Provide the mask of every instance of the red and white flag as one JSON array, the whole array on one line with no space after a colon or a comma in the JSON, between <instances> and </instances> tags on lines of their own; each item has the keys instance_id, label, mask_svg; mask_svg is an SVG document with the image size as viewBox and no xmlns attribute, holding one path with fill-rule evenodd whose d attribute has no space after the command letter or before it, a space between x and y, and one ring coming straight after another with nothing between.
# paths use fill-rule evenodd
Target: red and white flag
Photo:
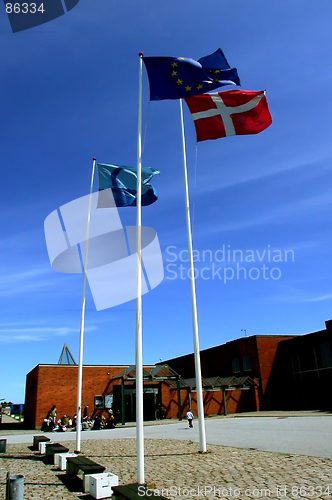
<instances>
[{"instance_id":1,"label":"red and white flag","mask_svg":"<svg viewBox=\"0 0 332 500\"><path fill-rule=\"evenodd\" d=\"M197 141L211 140L233 135L239 135L256 134L262 131L271 125L272 121L264 91L259 92L238 90L231 90L216 93L204 94L187 98L185 100L188 106L195 124Z\"/></svg>"}]
</instances>

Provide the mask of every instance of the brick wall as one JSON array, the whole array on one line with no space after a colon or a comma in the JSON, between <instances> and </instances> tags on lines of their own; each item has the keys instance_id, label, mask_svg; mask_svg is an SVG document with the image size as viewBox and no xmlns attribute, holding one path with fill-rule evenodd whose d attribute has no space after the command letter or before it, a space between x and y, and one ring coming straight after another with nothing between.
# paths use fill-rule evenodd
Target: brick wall
<instances>
[{"instance_id":1,"label":"brick wall","mask_svg":"<svg viewBox=\"0 0 332 500\"><path fill-rule=\"evenodd\" d=\"M217 376L224 377L233 376L233 371L232 360L235 358L241 358L250 355L252 362L252 377L259 377L260 373L257 355L256 336L251 337L245 338L232 341L225 344L200 351L202 377L205 378ZM195 377L194 358L194 354L177 357L163 362L170 366L184 378L190 378ZM241 365L241 376L248 374L243 371L243 367Z\"/></svg>"},{"instance_id":2,"label":"brick wall","mask_svg":"<svg viewBox=\"0 0 332 500\"><path fill-rule=\"evenodd\" d=\"M259 365L260 375L260 392L264 399L266 389L269 379L279 343L285 340L292 339L294 336L256 336L257 350L257 361Z\"/></svg>"},{"instance_id":3,"label":"brick wall","mask_svg":"<svg viewBox=\"0 0 332 500\"><path fill-rule=\"evenodd\" d=\"M256 386L250 390L234 390L226 391L226 395L227 413L234 413L250 411L259 411L259 406ZM203 391L204 415L224 415L223 391ZM167 402L166 408L165 410L166 418L178 418L178 407L177 390L173 389L171 391L167 390L164 394L165 402ZM189 408L189 394L187 390L181 389L181 404L182 416L184 419ZM191 392L191 408L195 416L198 416L197 405L197 392Z\"/></svg>"},{"instance_id":4,"label":"brick wall","mask_svg":"<svg viewBox=\"0 0 332 500\"><path fill-rule=\"evenodd\" d=\"M248 376L259 381L259 388L255 390L255 394L245 395L243 390L241 398L237 393L242 391L234 391L233 397L227 393L230 401L228 412L253 411L259 410L261 405L264 407L264 396L274 361L279 342L293 338L292 336L253 336L245 338L241 338L216 347L203 350L200 353L202 377L205 378L217 376L224 377L235 376L239 377L244 376ZM190 378L195 376L194 359L194 354L184 355L164 362L168 364L184 378ZM218 402L214 403L209 403L209 409L207 410L209 414L218 414L223 413L223 407L222 392L218 396ZM244 371L243 358L250 355L251 365L251 371ZM239 360L240 372L234 374L232 361L237 358ZM216 395L213 398L215 401Z\"/></svg>"},{"instance_id":5,"label":"brick wall","mask_svg":"<svg viewBox=\"0 0 332 500\"><path fill-rule=\"evenodd\" d=\"M27 375L25 417L28 426L34 428L41 426L43 421L53 404L56 406L58 419L66 414L72 417L76 413L77 395L77 383L78 367L70 365L39 365ZM277 347L280 341L292 337L268 336L254 336L229 342L223 345L201 351L202 376L206 378L218 375L224 377L233 375L232 359L240 358L241 372L237 376L249 375L253 378L259 378L260 384L261 400L264 394L271 371ZM121 384L121 380L113 378L123 370L124 366L83 366L82 395L82 410L87 404L89 408L89 416L95 414L94 401L95 396L113 394L113 386ZM259 408L257 389L248 391L227 391L227 411L231 413L245 411L254 411ZM177 390L171 390L167 383L160 384L161 404L166 418L178 418ZM169 360L167 363L184 378L195 377L193 354ZM206 414L224 414L222 391L210 391L203 394ZM188 391L181 390L182 415L184 416L189 407ZM244 372L242 358L249 355L251 359L252 368L251 372ZM196 393L192 392L192 405L194 413L197 414L196 401Z\"/></svg>"},{"instance_id":6,"label":"brick wall","mask_svg":"<svg viewBox=\"0 0 332 500\"><path fill-rule=\"evenodd\" d=\"M40 427L43 421L53 404L56 406L58 419L62 417L65 413L72 418L76 412L77 398L77 387L78 367L69 365L39 365L27 375L27 380L25 406L25 420L28 426L33 428ZM83 366L82 394L82 410L88 404L90 416L94 410L94 397L99 395L112 394L114 385L121 383L119 380L111 380L125 367L121 366ZM34 379L36 387L34 388L33 381Z\"/></svg>"},{"instance_id":7,"label":"brick wall","mask_svg":"<svg viewBox=\"0 0 332 500\"><path fill-rule=\"evenodd\" d=\"M327 329L315 332L302 336L296 336L286 342L280 342L278 348L264 396L264 404L267 409L290 410L313 410L332 411L332 403L331 389L332 381L332 332L329 326L331 322L326 322ZM321 346L329 346L330 360L322 358Z\"/></svg>"},{"instance_id":8,"label":"brick wall","mask_svg":"<svg viewBox=\"0 0 332 500\"><path fill-rule=\"evenodd\" d=\"M25 415L24 413L25 424L29 427L34 428L35 426L37 405L38 391L38 379L39 365L32 370L28 375L27 373L26 382L25 407Z\"/></svg>"},{"instance_id":9,"label":"brick wall","mask_svg":"<svg viewBox=\"0 0 332 500\"><path fill-rule=\"evenodd\" d=\"M228 413L264 409L305 409L309 408L322 409L332 409L332 398L329 393L332 380L332 366L323 366L320 357L320 345L327 342L332 353L332 321L327 321L325 330L302 336L253 336L232 341L225 344L201 351L202 376L205 378L217 376L223 377L247 375L258 380L260 386L249 390L242 390L227 391L227 409ZM65 414L72 417L76 412L78 366L66 365L38 365L26 377L25 422L32 428L39 427L53 404L56 404L59 419ZM121 380L113 378L122 371L125 366L83 366L82 409L88 404L90 416L94 411L94 397L100 395L112 394L114 386L121 385ZM160 402L166 418L178 418L177 390L171 389L168 382L161 382L159 386ZM195 374L193 354L164 361L184 378L193 378ZM205 414L224 414L222 391L205 391L203 395ZM309 366L310 370L300 376L306 377L305 383L294 379L292 359L300 358L302 370L310 353L312 359L317 358L317 365ZM188 390L181 390L181 405L183 418L189 407ZM241 370L234 375L232 361L235 357L239 359ZM251 371L245 371L243 360L246 355L251 357ZM197 415L196 393L192 391L192 410Z\"/></svg>"}]
</instances>

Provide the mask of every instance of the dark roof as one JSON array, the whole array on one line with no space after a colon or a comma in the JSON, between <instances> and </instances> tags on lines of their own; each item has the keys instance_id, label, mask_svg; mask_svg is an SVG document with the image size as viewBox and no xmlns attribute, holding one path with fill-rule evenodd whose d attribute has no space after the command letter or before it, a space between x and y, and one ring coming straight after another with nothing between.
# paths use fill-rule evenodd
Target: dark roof
<instances>
[{"instance_id":1,"label":"dark roof","mask_svg":"<svg viewBox=\"0 0 332 500\"><path fill-rule=\"evenodd\" d=\"M215 376L217 377L202 378L202 384L203 390L205 389L214 390L212 389L219 390L225 388L225 389L248 388L257 385L257 381L253 379L249 376L239 377L232 376L228 377L223 377ZM180 388L196 389L196 378L188 378L186 379L180 379ZM175 381L170 381L170 386L174 389L178 387Z\"/></svg>"},{"instance_id":2,"label":"dark roof","mask_svg":"<svg viewBox=\"0 0 332 500\"><path fill-rule=\"evenodd\" d=\"M158 365L146 367L147 366L143 367L143 380L148 381L146 380L156 381L178 379L180 378L179 374L169 366L166 364L161 364L163 365ZM136 369L135 364L126 368L124 368L113 378L116 379L123 378L127 380L136 380Z\"/></svg>"}]
</instances>

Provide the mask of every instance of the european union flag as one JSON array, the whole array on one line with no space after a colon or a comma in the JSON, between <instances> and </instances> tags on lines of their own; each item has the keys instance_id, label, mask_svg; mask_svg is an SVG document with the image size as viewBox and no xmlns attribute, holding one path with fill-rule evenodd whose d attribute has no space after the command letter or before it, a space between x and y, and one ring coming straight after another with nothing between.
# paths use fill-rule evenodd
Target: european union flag
<instances>
[{"instance_id":1,"label":"european union flag","mask_svg":"<svg viewBox=\"0 0 332 500\"><path fill-rule=\"evenodd\" d=\"M99 190L100 191L111 189L116 206L119 207L136 206L137 190L137 168L135 167L108 165L97 163ZM149 183L154 174L161 174L158 170L152 168L142 167L141 169L142 185L142 195L141 199L142 206L152 205L157 199L157 195L155 190ZM107 208L107 199L103 198L101 202L98 201L98 208Z\"/></svg>"},{"instance_id":2,"label":"european union flag","mask_svg":"<svg viewBox=\"0 0 332 500\"><path fill-rule=\"evenodd\" d=\"M148 77L150 92L150 100L178 99L198 95L212 91L222 86L231 84L240 85L240 81L236 69L230 67L221 49L210 55L202 58L197 61L190 59L181 57L177 58L171 57L143 57L144 62Z\"/></svg>"}]
</instances>

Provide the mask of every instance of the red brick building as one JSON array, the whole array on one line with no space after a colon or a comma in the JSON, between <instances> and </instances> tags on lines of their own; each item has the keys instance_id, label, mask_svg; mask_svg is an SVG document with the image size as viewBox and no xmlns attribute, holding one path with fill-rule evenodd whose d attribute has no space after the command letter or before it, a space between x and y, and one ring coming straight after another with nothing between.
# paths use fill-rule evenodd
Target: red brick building
<instances>
[{"instance_id":1,"label":"red brick building","mask_svg":"<svg viewBox=\"0 0 332 500\"><path fill-rule=\"evenodd\" d=\"M281 409L303 409L332 410L332 397L330 389L332 382L332 321L327 321L325 330L301 336L252 336L200 351L201 361L204 409L206 415L213 415L249 411ZM144 369L144 420L183 417L190 406L197 416L194 362L194 354L188 354ZM72 417L76 412L78 366L57 364L53 365L37 365L26 377L25 421L31 428L39 427L53 404L57 407L59 418L66 414ZM106 415L111 405L120 422L135 421L135 368L126 366L88 366L83 366L82 407L88 405L90 416L103 411Z\"/></svg>"},{"instance_id":2,"label":"red brick building","mask_svg":"<svg viewBox=\"0 0 332 500\"><path fill-rule=\"evenodd\" d=\"M37 428L41 426L44 419L53 405L57 407L57 414L60 419L64 414L73 416L76 412L78 366L55 364L53 365L38 365L27 375L25 405L25 423L32 428ZM94 366L84 365L83 370L82 395L82 409L88 404L90 417L100 413L106 416L111 406L119 422L135 421L136 392L135 385L135 367L121 366ZM183 378L169 366L164 364L151 367L144 367L144 420L152 420L166 418L183 418L190 406L197 416L195 378ZM259 403L257 383L249 377L236 378L232 377L221 378L217 376L203 379L203 391L205 410L205 414L224 414L226 399L227 411L231 413L238 411L252 411L259 410Z\"/></svg>"},{"instance_id":3,"label":"red brick building","mask_svg":"<svg viewBox=\"0 0 332 500\"><path fill-rule=\"evenodd\" d=\"M293 338L278 345L273 365L264 394L264 405L266 409L287 410L311 410L332 411L332 405L332 320L325 322L326 329Z\"/></svg>"},{"instance_id":4,"label":"red brick building","mask_svg":"<svg viewBox=\"0 0 332 500\"><path fill-rule=\"evenodd\" d=\"M259 410L263 403L264 396L275 358L276 353L279 343L289 339L294 338L289 336L252 336L247 338L243 338L228 342L225 344L200 351L201 367L202 375L203 379L209 380L217 375L226 382L230 378L235 378L241 381L249 380L256 381L255 399L259 397L259 401L253 399L252 394L247 394L242 390L234 390L234 387L225 385L227 396L227 410L231 413L245 411ZM185 379L195 377L194 360L194 354L187 355L165 361L170 366ZM222 404L222 408L217 413L224 413L224 409Z\"/></svg>"}]
</instances>

